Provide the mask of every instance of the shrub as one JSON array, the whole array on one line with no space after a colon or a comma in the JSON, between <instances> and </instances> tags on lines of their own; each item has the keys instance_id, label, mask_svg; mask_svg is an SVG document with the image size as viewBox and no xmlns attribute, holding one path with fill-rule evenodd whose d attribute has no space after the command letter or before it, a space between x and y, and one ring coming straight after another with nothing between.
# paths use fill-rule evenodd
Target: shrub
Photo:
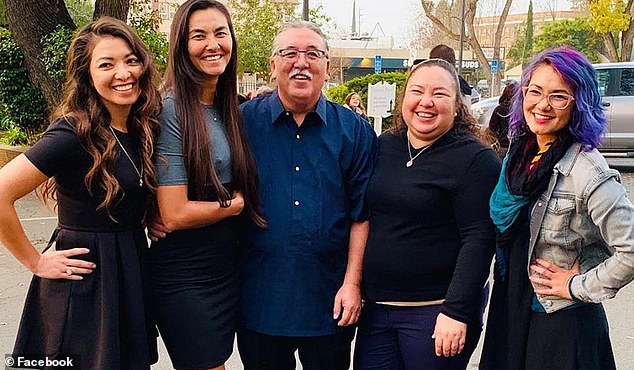
<instances>
[{"instance_id":1,"label":"shrub","mask_svg":"<svg viewBox=\"0 0 634 370\"><path fill-rule=\"evenodd\" d=\"M5 133L4 141L9 145L22 145L27 144L28 140L27 139L27 135L17 125L11 124L8 129Z\"/></svg>"},{"instance_id":2,"label":"shrub","mask_svg":"<svg viewBox=\"0 0 634 370\"><path fill-rule=\"evenodd\" d=\"M337 85L329 88L325 91L325 95L327 96L330 101L336 102L340 104L344 104L344 101L346 96L349 92L349 91L348 87L344 84L345 85Z\"/></svg>"},{"instance_id":3,"label":"shrub","mask_svg":"<svg viewBox=\"0 0 634 370\"><path fill-rule=\"evenodd\" d=\"M32 84L28 78L27 71L23 64L24 60L23 56L19 48L11 37L10 31L4 28L0 28L0 101L6 108L5 112L7 118L21 131L28 136L39 131L44 125L47 109L47 104L39 89Z\"/></svg>"},{"instance_id":4,"label":"shrub","mask_svg":"<svg viewBox=\"0 0 634 370\"><path fill-rule=\"evenodd\" d=\"M129 23L146 45L153 56L153 60L157 67L161 76L163 75L167 64L168 56L168 41L165 35L159 31L159 27L161 20L158 11L151 8L151 5L141 0L131 0L128 24Z\"/></svg>"},{"instance_id":5,"label":"shrub","mask_svg":"<svg viewBox=\"0 0 634 370\"><path fill-rule=\"evenodd\" d=\"M354 78L348 81L342 85L334 86L326 90L325 95L331 100L340 104L344 104L345 96L349 93L353 91L358 93L363 101L367 103L368 90L368 84L375 84L381 82L389 84L396 84L396 96L398 96L405 83L407 74L399 72L385 72L387 73L374 74L370 74ZM391 127L393 116L384 118L382 124L384 130Z\"/></svg>"},{"instance_id":6,"label":"shrub","mask_svg":"<svg viewBox=\"0 0 634 370\"><path fill-rule=\"evenodd\" d=\"M43 41L44 47L42 53L43 61L45 65L47 73L58 82L61 87L66 78L65 72L67 53L75 31L60 25L54 32L44 37Z\"/></svg>"}]
</instances>

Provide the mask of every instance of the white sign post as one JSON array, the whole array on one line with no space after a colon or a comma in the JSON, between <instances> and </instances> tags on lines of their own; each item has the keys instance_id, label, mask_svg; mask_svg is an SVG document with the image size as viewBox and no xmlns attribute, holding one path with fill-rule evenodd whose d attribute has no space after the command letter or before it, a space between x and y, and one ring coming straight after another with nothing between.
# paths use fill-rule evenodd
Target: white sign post
<instances>
[{"instance_id":1,"label":"white sign post","mask_svg":"<svg viewBox=\"0 0 634 370\"><path fill-rule=\"evenodd\" d=\"M374 119L374 129L377 135L381 134L382 128L382 119L391 116L395 105L396 89L396 85L380 82L374 85L368 84L368 116L373 117Z\"/></svg>"}]
</instances>

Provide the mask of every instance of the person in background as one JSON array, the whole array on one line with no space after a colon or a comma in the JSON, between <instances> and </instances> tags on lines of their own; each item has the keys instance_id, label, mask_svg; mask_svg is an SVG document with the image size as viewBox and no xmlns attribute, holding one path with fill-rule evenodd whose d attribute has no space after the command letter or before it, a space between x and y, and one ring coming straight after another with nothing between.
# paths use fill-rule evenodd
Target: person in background
<instances>
[{"instance_id":1,"label":"person in background","mask_svg":"<svg viewBox=\"0 0 634 370\"><path fill-rule=\"evenodd\" d=\"M485 301L482 294L495 248L495 235L489 213L488 201L499 173L499 160L493 151L479 139L476 123L461 99L457 74L453 65L441 59L429 59L413 67L409 74L397 110L396 127L381 135L378 161L369 184L367 198L370 214L370 231L365 252L363 268L363 292L365 304L360 320L355 349L354 367L358 370L373 369L418 369L423 370L446 369L465 369L480 337Z\"/></svg>"},{"instance_id":2,"label":"person in background","mask_svg":"<svg viewBox=\"0 0 634 370\"><path fill-rule=\"evenodd\" d=\"M606 123L595 70L584 55L572 48L557 48L544 51L533 58L523 71L520 84L521 93L513 103L510 119L510 149L504 160L500 177L490 201L492 218L498 232L498 241L493 288L480 369L573 370L595 370L616 369L605 312L600 302L615 296L619 290L634 279L634 208L628 198L617 171L610 169L597 147L606 128Z\"/></svg>"},{"instance_id":3,"label":"person in background","mask_svg":"<svg viewBox=\"0 0 634 370\"><path fill-rule=\"evenodd\" d=\"M158 176L157 202L164 227L171 232L153 244L149 254L153 300L157 313L157 324L175 369L222 369L232 352L239 310L238 239L241 230L238 216L243 214L261 228L266 223L258 211L256 168L244 135L238 104L237 83L237 46L229 12L221 2L214 0L188 0L177 9L170 34L170 57L166 73L164 107L161 117L161 133L158 139L156 163Z\"/></svg>"},{"instance_id":4,"label":"person in background","mask_svg":"<svg viewBox=\"0 0 634 370\"><path fill-rule=\"evenodd\" d=\"M351 345L361 307L361 264L368 228L365 192L375 161L377 139L369 125L358 115L336 103L327 100L322 91L330 66L327 42L321 30L311 22L299 21L284 25L274 40L270 64L277 87L272 93L247 102L241 106L247 135L255 157L261 181L259 193L268 227L263 229L254 226L246 232L242 243L241 270L242 287L241 324L238 334L238 346L245 370L290 370L296 368L295 351L305 370L343 370L349 368Z\"/></svg>"},{"instance_id":5,"label":"person in background","mask_svg":"<svg viewBox=\"0 0 634 370\"><path fill-rule=\"evenodd\" d=\"M0 240L15 257L34 274L27 296L13 355L28 358L47 356L51 360L74 358L75 366L82 369L148 369L157 359L155 331L146 306L145 272L140 263L148 248L143 223L146 208L156 188L156 178L152 160L155 136L159 127L160 97L157 89L158 76L150 54L140 39L124 22L104 16L86 25L77 32L69 48L65 86L61 103L53 115L53 121L39 142L0 170ZM13 204L42 184L44 199L57 202L58 224L45 251L41 254L26 237Z\"/></svg>"},{"instance_id":6,"label":"person in background","mask_svg":"<svg viewBox=\"0 0 634 370\"><path fill-rule=\"evenodd\" d=\"M456 59L455 52L452 48L448 46L443 44L439 44L433 48L430 52L429 58L432 59L436 58L444 60L450 63L451 65L456 66ZM462 95L462 99L466 106L470 107L472 103L478 102L479 98L479 94L475 88L470 86L468 82L463 78L459 74L460 90Z\"/></svg>"},{"instance_id":7,"label":"person in background","mask_svg":"<svg viewBox=\"0 0 634 370\"><path fill-rule=\"evenodd\" d=\"M492 113L488 126L488 130L495 140L497 145L496 150L501 159L505 156L508 150L509 142L508 135L508 131L510 116L512 102L516 97L518 90L519 83L515 82L507 84L500 97L498 105Z\"/></svg>"},{"instance_id":8,"label":"person in background","mask_svg":"<svg viewBox=\"0 0 634 370\"><path fill-rule=\"evenodd\" d=\"M368 117L366 114L361 98L356 91L348 94L345 98L345 102L344 107L351 110L360 115L367 121Z\"/></svg>"}]
</instances>

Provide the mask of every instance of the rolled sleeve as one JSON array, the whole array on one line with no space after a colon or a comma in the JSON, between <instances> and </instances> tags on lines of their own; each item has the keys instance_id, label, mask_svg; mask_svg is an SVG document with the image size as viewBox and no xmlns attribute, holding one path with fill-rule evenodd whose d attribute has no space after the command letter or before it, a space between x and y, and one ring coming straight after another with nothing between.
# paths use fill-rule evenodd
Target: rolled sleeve
<instances>
[{"instance_id":1,"label":"rolled sleeve","mask_svg":"<svg viewBox=\"0 0 634 370\"><path fill-rule=\"evenodd\" d=\"M347 197L350 203L349 211L350 217L353 222L359 222L368 220L369 216L369 212L366 200L366 190L376 162L378 153L378 140L373 130L359 118L357 122L352 123L358 125L361 131L354 145L354 151L355 155L346 175L346 187Z\"/></svg>"}]
</instances>

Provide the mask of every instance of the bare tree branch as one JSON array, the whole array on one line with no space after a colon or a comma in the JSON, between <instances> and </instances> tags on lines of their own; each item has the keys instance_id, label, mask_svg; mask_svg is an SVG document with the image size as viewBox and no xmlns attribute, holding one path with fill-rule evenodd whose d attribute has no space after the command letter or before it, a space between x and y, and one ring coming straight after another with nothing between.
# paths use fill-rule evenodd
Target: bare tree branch
<instances>
[{"instance_id":1,"label":"bare tree branch","mask_svg":"<svg viewBox=\"0 0 634 370\"><path fill-rule=\"evenodd\" d=\"M435 26L439 28L442 32L446 33L449 37L457 41L461 40L460 39L460 35L455 33L450 29L438 18L434 14L434 5L431 1L427 0L421 0L421 3L426 15L432 22Z\"/></svg>"}]
</instances>

